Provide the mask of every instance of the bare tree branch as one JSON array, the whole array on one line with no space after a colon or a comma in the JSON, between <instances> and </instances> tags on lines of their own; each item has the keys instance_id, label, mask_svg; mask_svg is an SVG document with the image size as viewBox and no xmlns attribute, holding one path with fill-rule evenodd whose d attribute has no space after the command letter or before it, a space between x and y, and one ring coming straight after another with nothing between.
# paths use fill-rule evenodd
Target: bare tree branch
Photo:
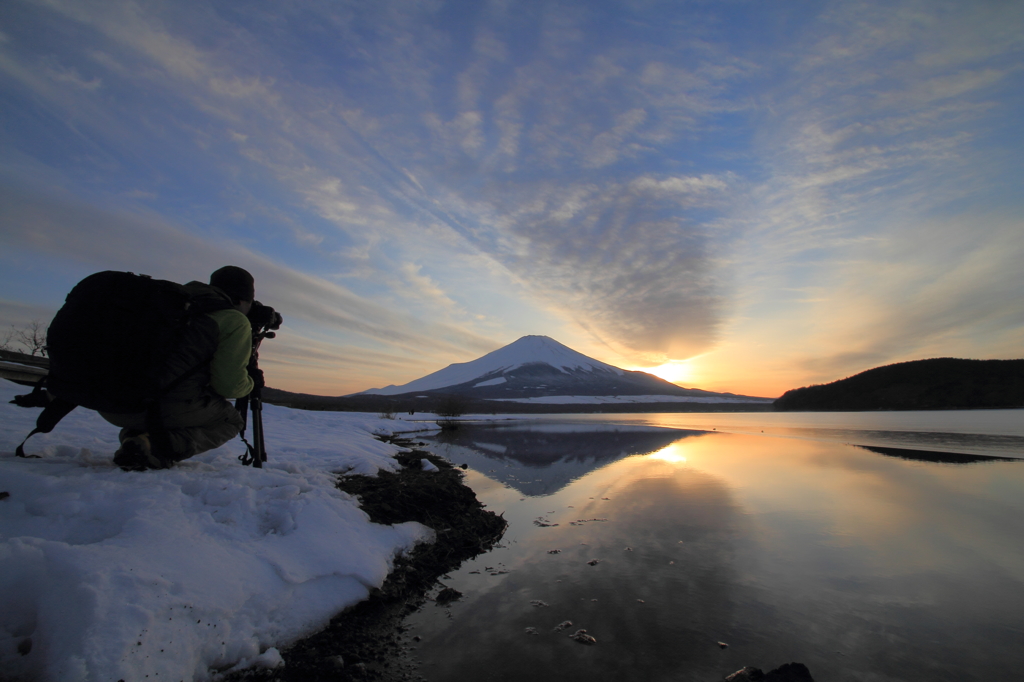
<instances>
[{"instance_id":1,"label":"bare tree branch","mask_svg":"<svg viewBox=\"0 0 1024 682\"><path fill-rule=\"evenodd\" d=\"M0 350L10 351L14 351L16 350L13 344L13 339L16 331L13 325L11 325L11 329L5 333L0 338Z\"/></svg>"},{"instance_id":2,"label":"bare tree branch","mask_svg":"<svg viewBox=\"0 0 1024 682\"><path fill-rule=\"evenodd\" d=\"M20 328L11 325L11 329L0 338L0 349L11 351L27 352L29 355L46 357L46 339L48 327L38 320L34 320Z\"/></svg>"},{"instance_id":3,"label":"bare tree branch","mask_svg":"<svg viewBox=\"0 0 1024 682\"><path fill-rule=\"evenodd\" d=\"M440 399L433 412L440 418L435 422L444 430L452 430L458 428L458 422L457 418L464 414L468 406L469 401L465 396L454 394L447 394Z\"/></svg>"}]
</instances>

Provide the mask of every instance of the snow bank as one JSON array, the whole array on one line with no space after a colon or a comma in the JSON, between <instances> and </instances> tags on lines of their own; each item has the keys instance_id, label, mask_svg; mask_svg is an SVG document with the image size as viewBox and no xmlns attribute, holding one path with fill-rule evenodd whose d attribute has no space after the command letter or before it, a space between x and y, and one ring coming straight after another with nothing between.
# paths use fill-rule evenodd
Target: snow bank
<instances>
[{"instance_id":1,"label":"snow bank","mask_svg":"<svg viewBox=\"0 0 1024 682\"><path fill-rule=\"evenodd\" d=\"M235 459L245 448L238 440L165 471L123 472L111 463L118 431L89 410L75 410L50 434L33 436L25 449L42 459L16 459L13 449L31 429L40 410L19 408L6 403L25 388L0 380L0 493L9 493L0 503L0 670L11 677L37 680L207 680L239 664L275 665L281 658L274 648L318 629L335 613L365 598L371 588L381 585L396 555L431 537L431 530L415 522L388 527L371 523L352 498L335 487L335 472L372 474L381 469L396 470L395 447L372 438L374 434L424 429L424 425L348 413L303 412L267 405L264 414L269 461L262 470L243 466Z\"/></svg>"}]
</instances>

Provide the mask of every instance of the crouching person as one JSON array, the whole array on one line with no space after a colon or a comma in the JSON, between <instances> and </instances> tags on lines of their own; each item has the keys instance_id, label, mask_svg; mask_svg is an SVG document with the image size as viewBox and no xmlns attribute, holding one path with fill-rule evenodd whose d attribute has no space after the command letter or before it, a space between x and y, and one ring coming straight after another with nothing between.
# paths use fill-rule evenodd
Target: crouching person
<instances>
[{"instance_id":1,"label":"crouching person","mask_svg":"<svg viewBox=\"0 0 1024 682\"><path fill-rule=\"evenodd\" d=\"M248 369L253 342L252 329L247 316L254 300L254 278L246 270L233 266L226 266L211 274L209 285L192 281L184 286L191 298L193 308L204 312L193 316L182 341L174 351L166 369L167 376L175 377L156 405L143 412L131 413L99 412L111 424L121 427L119 448L114 456L114 462L125 470L164 469L177 462L222 445L240 433L244 426L241 415L229 400L248 396L255 386L250 373L261 374L255 367Z\"/></svg>"}]
</instances>

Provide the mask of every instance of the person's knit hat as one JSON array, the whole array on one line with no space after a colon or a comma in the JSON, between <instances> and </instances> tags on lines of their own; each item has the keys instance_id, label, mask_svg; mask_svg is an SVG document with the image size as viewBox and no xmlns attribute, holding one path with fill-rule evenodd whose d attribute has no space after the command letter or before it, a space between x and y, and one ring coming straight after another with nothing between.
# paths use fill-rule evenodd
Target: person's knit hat
<instances>
[{"instance_id":1,"label":"person's knit hat","mask_svg":"<svg viewBox=\"0 0 1024 682\"><path fill-rule=\"evenodd\" d=\"M236 266L225 266L210 274L210 285L219 288L231 297L234 302L247 301L251 302L254 298L254 278L248 271Z\"/></svg>"}]
</instances>

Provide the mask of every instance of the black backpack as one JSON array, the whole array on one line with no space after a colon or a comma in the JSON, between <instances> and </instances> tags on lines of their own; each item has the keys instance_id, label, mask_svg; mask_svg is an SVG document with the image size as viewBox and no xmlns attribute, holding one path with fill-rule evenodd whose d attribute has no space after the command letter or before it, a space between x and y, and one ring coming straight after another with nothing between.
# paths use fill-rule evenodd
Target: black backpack
<instances>
[{"instance_id":1,"label":"black backpack","mask_svg":"<svg viewBox=\"0 0 1024 682\"><path fill-rule=\"evenodd\" d=\"M158 403L160 398L182 381L207 365L212 358L212 347L208 356L190 359L187 367L182 365L180 351L199 315L233 307L228 297L211 287L194 282L187 286L128 272L104 271L88 276L74 287L50 324L47 334L47 351L50 361L50 373L38 383L31 394L15 397L18 405L44 407L33 430L25 440L37 433L49 433L63 417L77 406L112 413L147 413L155 431L160 432ZM24 440L15 453L24 458Z\"/></svg>"}]
</instances>

